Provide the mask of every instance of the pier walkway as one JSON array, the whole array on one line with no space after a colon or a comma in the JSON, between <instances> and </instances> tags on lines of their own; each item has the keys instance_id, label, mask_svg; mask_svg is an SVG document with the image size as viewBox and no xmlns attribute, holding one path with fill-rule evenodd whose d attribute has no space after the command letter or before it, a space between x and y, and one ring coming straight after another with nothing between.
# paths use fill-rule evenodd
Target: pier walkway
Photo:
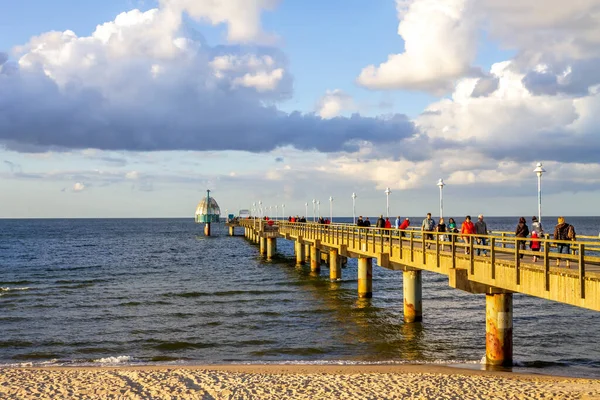
<instances>
[{"instance_id":1,"label":"pier walkway","mask_svg":"<svg viewBox=\"0 0 600 400\"><path fill-rule=\"evenodd\" d=\"M600 311L600 242L597 238L580 236L578 241L558 241L546 238L540 239L541 247L539 253L520 249L522 241L528 244L531 238L518 238L507 232L492 233L486 236L427 232L433 240L419 230L368 228L345 224L292 223L285 221L270 222L254 219L247 219L228 224L230 234L234 233L235 226L243 227L246 238L260 245L260 252L268 258L275 255L277 237L293 241L297 265L310 261L311 271L320 271L322 259L327 259L331 280L341 279L342 257L358 258L358 297L371 297L373 292L372 277L373 259L379 267L403 272L404 318L406 322L422 321L421 279L422 270L447 275L451 287L476 294L486 294L486 358L490 365L512 365L512 293L520 293L593 310ZM555 247L557 243L570 244L570 254L558 254ZM487 245L479 245L476 238L487 238ZM532 261L534 254L538 259L536 263Z\"/></svg>"}]
</instances>

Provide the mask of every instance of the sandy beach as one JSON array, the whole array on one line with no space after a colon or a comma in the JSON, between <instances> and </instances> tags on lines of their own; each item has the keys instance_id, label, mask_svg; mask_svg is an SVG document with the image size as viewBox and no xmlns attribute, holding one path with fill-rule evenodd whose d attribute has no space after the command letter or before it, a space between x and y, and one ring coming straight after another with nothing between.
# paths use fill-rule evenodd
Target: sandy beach
<instances>
[{"instance_id":1,"label":"sandy beach","mask_svg":"<svg viewBox=\"0 0 600 400\"><path fill-rule=\"evenodd\" d=\"M135 367L77 368L65 367L43 368L0 368L0 399L6 399L376 399L600 399L600 380L556 377L459 369L450 367L413 365L395 366L377 365L373 366L257 365L226 365L228 366L161 367L149 366Z\"/></svg>"}]
</instances>

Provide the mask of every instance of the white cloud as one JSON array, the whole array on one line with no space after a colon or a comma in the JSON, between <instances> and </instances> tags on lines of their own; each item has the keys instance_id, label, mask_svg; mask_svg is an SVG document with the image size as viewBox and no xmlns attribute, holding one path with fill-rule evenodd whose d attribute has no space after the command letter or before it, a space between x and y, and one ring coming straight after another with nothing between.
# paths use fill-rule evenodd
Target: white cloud
<instances>
[{"instance_id":1,"label":"white cloud","mask_svg":"<svg viewBox=\"0 0 600 400\"><path fill-rule=\"evenodd\" d=\"M162 5L171 9L177 14L185 11L192 17L197 19L206 20L214 25L226 23L228 27L228 39L233 42L250 42L273 43L276 38L272 35L263 32L260 22L260 15L263 10L271 10L275 8L280 0L229 0L225 1L203 0L161 0Z\"/></svg>"},{"instance_id":2,"label":"white cloud","mask_svg":"<svg viewBox=\"0 0 600 400\"><path fill-rule=\"evenodd\" d=\"M320 99L317 105L317 113L323 118L327 119L339 116L345 111L356 111L357 107L351 95L350 95L339 89L327 90L326 94Z\"/></svg>"},{"instance_id":3,"label":"white cloud","mask_svg":"<svg viewBox=\"0 0 600 400\"><path fill-rule=\"evenodd\" d=\"M150 151L165 150L241 150L260 152L288 145L304 150L315 148L326 152L343 150L356 139L378 142L393 141L414 135L414 127L406 117L399 115L384 119L355 117L326 121L313 114L283 113L274 106L277 102L289 99L293 87L285 55L276 48L233 46L210 47L199 34L183 24L181 14L175 11L181 8L199 17L212 2L191 3L175 0L164 2L162 8L142 12L135 10L120 14L114 21L99 25L91 36L81 38L71 31L46 33L31 39L27 45L21 47L20 70L15 74L0 74L0 107L6 116L0 120L0 140L10 149L27 152L40 152L55 149L85 149ZM249 1L234 7L219 1L219 13L232 12L230 24L236 25L249 6L260 9L275 3L267 1Z\"/></svg>"},{"instance_id":4,"label":"white cloud","mask_svg":"<svg viewBox=\"0 0 600 400\"><path fill-rule=\"evenodd\" d=\"M125 174L125 178L131 180L138 180L140 177L140 173L137 171L130 171Z\"/></svg>"},{"instance_id":5,"label":"white cloud","mask_svg":"<svg viewBox=\"0 0 600 400\"><path fill-rule=\"evenodd\" d=\"M400 21L397 32L405 40L405 53L390 55L387 61L377 66L371 65L363 69L357 80L359 84L371 89L406 89L423 90L440 93L451 89L455 80L471 72L471 62L475 59L477 41L476 34L476 25L469 14L469 0L396 0Z\"/></svg>"},{"instance_id":6,"label":"white cloud","mask_svg":"<svg viewBox=\"0 0 600 400\"><path fill-rule=\"evenodd\" d=\"M72 189L74 193L75 192L81 192L85 190L86 188L86 187L83 183L79 182L78 182L74 184Z\"/></svg>"}]
</instances>

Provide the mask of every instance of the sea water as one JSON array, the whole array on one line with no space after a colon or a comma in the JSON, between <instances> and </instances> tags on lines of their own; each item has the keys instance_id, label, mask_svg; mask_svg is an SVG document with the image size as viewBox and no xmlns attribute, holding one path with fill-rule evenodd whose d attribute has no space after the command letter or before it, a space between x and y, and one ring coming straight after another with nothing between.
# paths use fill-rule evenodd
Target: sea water
<instances>
[{"instance_id":1,"label":"sea water","mask_svg":"<svg viewBox=\"0 0 600 400\"><path fill-rule=\"evenodd\" d=\"M278 239L278 258L270 263L260 258L257 247L240 236L230 238L222 225L213 225L213 237L203 237L201 226L188 219L34 219L28 220L0 220L0 365L214 364L219 363L435 363L478 367L485 352L485 296L469 294L449 287L447 276L423 272L423 324L404 324L403 320L402 272L373 267L373 299L357 299L357 263L350 259L340 282L330 282L326 265L319 276L310 273L309 268L295 268L292 242ZM600 313L518 294L514 295L513 330L515 369L520 371L588 377L600 377ZM600 218L566 218L582 234L598 235ZM514 230L518 218L487 218L489 230ZM554 219L548 219L546 230L551 230ZM413 218L413 224L420 224L421 218Z\"/></svg>"}]
</instances>

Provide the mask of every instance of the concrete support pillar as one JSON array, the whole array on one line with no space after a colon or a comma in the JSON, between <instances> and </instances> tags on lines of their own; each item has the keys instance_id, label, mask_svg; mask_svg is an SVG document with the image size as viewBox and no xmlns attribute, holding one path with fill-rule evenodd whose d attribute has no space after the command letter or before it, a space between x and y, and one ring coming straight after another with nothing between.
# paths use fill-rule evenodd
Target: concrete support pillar
<instances>
[{"instance_id":1,"label":"concrete support pillar","mask_svg":"<svg viewBox=\"0 0 600 400\"><path fill-rule=\"evenodd\" d=\"M229 236L234 236L234 228L233 226L229 226Z\"/></svg>"},{"instance_id":2,"label":"concrete support pillar","mask_svg":"<svg viewBox=\"0 0 600 400\"><path fill-rule=\"evenodd\" d=\"M299 265L304 264L305 260L305 245L299 242L295 242L296 252L296 261L297 265Z\"/></svg>"},{"instance_id":3,"label":"concrete support pillar","mask_svg":"<svg viewBox=\"0 0 600 400\"><path fill-rule=\"evenodd\" d=\"M305 244L304 247L305 245L304 253L306 258L310 257L311 252L311 248L310 244Z\"/></svg>"},{"instance_id":4,"label":"concrete support pillar","mask_svg":"<svg viewBox=\"0 0 600 400\"><path fill-rule=\"evenodd\" d=\"M321 262L320 253L319 249L315 246L314 245L310 247L310 258L311 272L320 272L320 266Z\"/></svg>"},{"instance_id":5,"label":"concrete support pillar","mask_svg":"<svg viewBox=\"0 0 600 400\"><path fill-rule=\"evenodd\" d=\"M211 228L210 223L206 223L204 227L204 232L205 236L211 236Z\"/></svg>"},{"instance_id":6,"label":"concrete support pillar","mask_svg":"<svg viewBox=\"0 0 600 400\"><path fill-rule=\"evenodd\" d=\"M259 243L260 251L260 255L266 255L267 249L267 239L263 237L259 237Z\"/></svg>"},{"instance_id":7,"label":"concrete support pillar","mask_svg":"<svg viewBox=\"0 0 600 400\"><path fill-rule=\"evenodd\" d=\"M409 323L422 321L422 271L403 271L403 284L404 306L404 321Z\"/></svg>"},{"instance_id":8,"label":"concrete support pillar","mask_svg":"<svg viewBox=\"0 0 600 400\"><path fill-rule=\"evenodd\" d=\"M368 258L360 257L358 260L358 294L359 298L372 298L372 258Z\"/></svg>"},{"instance_id":9,"label":"concrete support pillar","mask_svg":"<svg viewBox=\"0 0 600 400\"><path fill-rule=\"evenodd\" d=\"M254 243L261 245L260 244L260 236L258 232L256 231L254 231Z\"/></svg>"},{"instance_id":10,"label":"concrete support pillar","mask_svg":"<svg viewBox=\"0 0 600 400\"><path fill-rule=\"evenodd\" d=\"M486 294L486 360L487 364L494 365L511 366L513 359L512 328L512 313L513 307L512 294Z\"/></svg>"},{"instance_id":11,"label":"concrete support pillar","mask_svg":"<svg viewBox=\"0 0 600 400\"><path fill-rule=\"evenodd\" d=\"M247 240L249 237L249 230L248 228L244 228L244 235Z\"/></svg>"},{"instance_id":12,"label":"concrete support pillar","mask_svg":"<svg viewBox=\"0 0 600 400\"><path fill-rule=\"evenodd\" d=\"M341 266L341 260L338 253L338 249L331 249L329 252L329 258L330 280L335 281L342 279Z\"/></svg>"},{"instance_id":13,"label":"concrete support pillar","mask_svg":"<svg viewBox=\"0 0 600 400\"><path fill-rule=\"evenodd\" d=\"M267 238L266 241L266 245L267 259L270 260L272 259L276 251L276 239L274 238Z\"/></svg>"}]
</instances>

